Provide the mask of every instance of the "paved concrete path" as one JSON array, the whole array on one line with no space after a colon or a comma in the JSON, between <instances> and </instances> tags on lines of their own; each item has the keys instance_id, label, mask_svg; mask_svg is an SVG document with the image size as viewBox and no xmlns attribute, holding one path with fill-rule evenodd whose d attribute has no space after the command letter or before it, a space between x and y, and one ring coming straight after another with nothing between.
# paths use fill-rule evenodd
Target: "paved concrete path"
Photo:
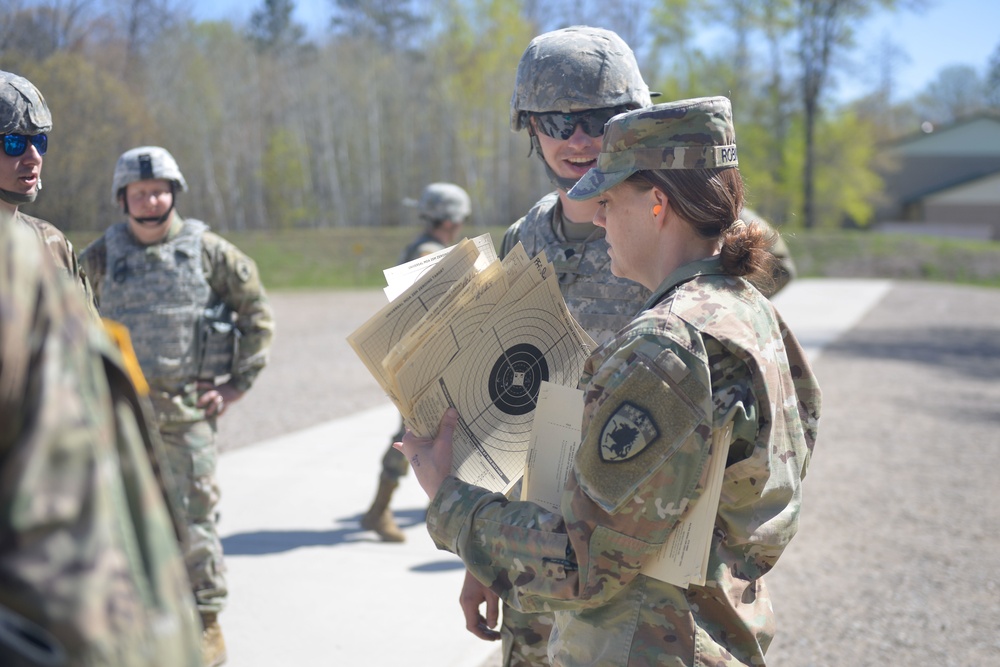
<instances>
[{"instance_id":1,"label":"paved concrete path","mask_svg":"<svg viewBox=\"0 0 1000 667\"><path fill-rule=\"evenodd\" d=\"M409 667L477 667L495 659L498 644L484 643L466 632L457 600L463 576L462 564L454 555L434 549L422 522L427 499L412 476L405 478L392 504L408 538L404 545L387 545L359 528L357 517L373 494L382 455L399 417L388 402L327 423L224 453L220 462L221 528L229 571L230 603L221 618L232 667L402 665ZM798 280L779 296L775 303L810 354L814 356L852 326L892 288L888 281ZM345 342L335 354L352 354Z\"/></svg>"}]
</instances>

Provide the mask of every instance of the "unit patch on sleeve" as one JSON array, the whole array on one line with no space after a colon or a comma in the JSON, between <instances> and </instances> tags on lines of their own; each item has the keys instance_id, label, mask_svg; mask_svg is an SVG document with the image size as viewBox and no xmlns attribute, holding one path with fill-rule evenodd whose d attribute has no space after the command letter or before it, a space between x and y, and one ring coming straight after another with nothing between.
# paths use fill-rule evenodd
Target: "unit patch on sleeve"
<instances>
[{"instance_id":1,"label":"unit patch on sleeve","mask_svg":"<svg viewBox=\"0 0 1000 667\"><path fill-rule=\"evenodd\" d=\"M606 420L599 439L600 456L603 461L611 463L622 462L635 457L659 436L659 429L650 413L628 401L619 404L617 410Z\"/></svg>"}]
</instances>

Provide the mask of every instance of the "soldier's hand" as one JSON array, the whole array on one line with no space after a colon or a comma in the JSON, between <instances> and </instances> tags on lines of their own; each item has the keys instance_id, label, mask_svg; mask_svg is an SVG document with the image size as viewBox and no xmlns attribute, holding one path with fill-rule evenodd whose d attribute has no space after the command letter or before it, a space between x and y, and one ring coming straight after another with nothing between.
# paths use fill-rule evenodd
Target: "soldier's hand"
<instances>
[{"instance_id":1,"label":"soldier's hand","mask_svg":"<svg viewBox=\"0 0 1000 667\"><path fill-rule=\"evenodd\" d=\"M215 386L210 383L199 383L198 389L201 394L197 402L197 406L205 410L208 417L217 417L222 415L231 403L237 402L244 394L229 383Z\"/></svg>"},{"instance_id":2,"label":"soldier's hand","mask_svg":"<svg viewBox=\"0 0 1000 667\"><path fill-rule=\"evenodd\" d=\"M497 626L499 618L499 598L495 593L466 571L462 589L459 601L465 617L467 630L481 639L489 641L495 641L501 638L500 632L493 629ZM480 612L480 608L483 603L487 604L485 618Z\"/></svg>"},{"instance_id":3,"label":"soldier's hand","mask_svg":"<svg viewBox=\"0 0 1000 667\"><path fill-rule=\"evenodd\" d=\"M405 454L421 486L429 498L433 499L446 478L450 474L452 466L452 442L454 430L458 420L458 412L453 408L448 408L441 419L437 436L433 439L416 437L411 431L407 430L402 441L394 443L394 447Z\"/></svg>"}]
</instances>

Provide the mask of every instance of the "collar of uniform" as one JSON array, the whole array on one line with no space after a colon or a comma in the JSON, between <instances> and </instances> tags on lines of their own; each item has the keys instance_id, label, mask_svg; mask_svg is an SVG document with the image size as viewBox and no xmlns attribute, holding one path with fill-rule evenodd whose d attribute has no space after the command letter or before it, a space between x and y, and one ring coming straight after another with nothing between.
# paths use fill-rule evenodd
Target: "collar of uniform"
<instances>
[{"instance_id":1,"label":"collar of uniform","mask_svg":"<svg viewBox=\"0 0 1000 667\"><path fill-rule=\"evenodd\" d=\"M173 213L173 218L170 224L170 228L163 240L172 240L179 235L185 224L183 219L175 209Z\"/></svg>"},{"instance_id":2,"label":"collar of uniform","mask_svg":"<svg viewBox=\"0 0 1000 667\"><path fill-rule=\"evenodd\" d=\"M710 257L687 264L676 269L670 274L666 278L648 299L642 310L651 308L661 301L674 289L681 284L701 275L725 275L719 254Z\"/></svg>"}]
</instances>

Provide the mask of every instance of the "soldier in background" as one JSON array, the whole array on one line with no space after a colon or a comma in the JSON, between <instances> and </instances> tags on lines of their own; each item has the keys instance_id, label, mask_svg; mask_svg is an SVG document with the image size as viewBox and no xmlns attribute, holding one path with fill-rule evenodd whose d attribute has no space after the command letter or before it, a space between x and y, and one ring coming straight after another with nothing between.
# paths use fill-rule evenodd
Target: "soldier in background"
<instances>
[{"instance_id":1,"label":"soldier in background","mask_svg":"<svg viewBox=\"0 0 1000 667\"><path fill-rule=\"evenodd\" d=\"M425 229L404 250L400 257L400 264L431 254L454 244L458 239L462 226L471 213L471 201L466 191L458 185L440 182L427 185L417 203L418 214L425 224ZM382 541L397 543L405 541L405 536L394 520L390 507L391 498L401 478L407 474L408 464L405 457L391 445L403 438L404 428L401 424L398 432L393 436L383 457L379 483L374 500L360 521L362 528L376 532Z\"/></svg>"},{"instance_id":2,"label":"soldier in background","mask_svg":"<svg viewBox=\"0 0 1000 667\"><path fill-rule=\"evenodd\" d=\"M46 221L24 214L20 209L21 205L33 203L42 187L41 174L44 156L48 146L48 133L52 128L52 115L40 91L27 79L6 71L0 71L0 137L3 143L0 159L0 210L6 214L7 223L23 224L31 229L43 243L55 262L80 283L93 310L93 299L89 284L81 271L72 245L61 231Z\"/></svg>"},{"instance_id":3,"label":"soldier in background","mask_svg":"<svg viewBox=\"0 0 1000 667\"><path fill-rule=\"evenodd\" d=\"M214 477L217 463L216 422L229 406L247 391L266 364L274 327L272 312L253 261L198 220L182 218L175 208L177 194L188 187L173 156L162 147L144 146L128 150L117 160L111 194L128 219L111 227L81 253L81 262L92 283L101 314L128 327L141 368L151 387L150 397L173 479L173 500L182 510L187 532L184 548L187 570L203 625L203 656L207 666L225 662L225 645L217 617L225 605L227 594L222 548L216 525L219 490Z\"/></svg>"},{"instance_id":4,"label":"soldier in background","mask_svg":"<svg viewBox=\"0 0 1000 667\"><path fill-rule=\"evenodd\" d=\"M158 485L162 450L136 386L130 380L118 350L90 315L77 289L52 262L27 226L11 224L8 211L0 211L0 628L0 664L9 667L59 665L74 667L196 667L201 664L200 631L178 542L178 534Z\"/></svg>"}]
</instances>

